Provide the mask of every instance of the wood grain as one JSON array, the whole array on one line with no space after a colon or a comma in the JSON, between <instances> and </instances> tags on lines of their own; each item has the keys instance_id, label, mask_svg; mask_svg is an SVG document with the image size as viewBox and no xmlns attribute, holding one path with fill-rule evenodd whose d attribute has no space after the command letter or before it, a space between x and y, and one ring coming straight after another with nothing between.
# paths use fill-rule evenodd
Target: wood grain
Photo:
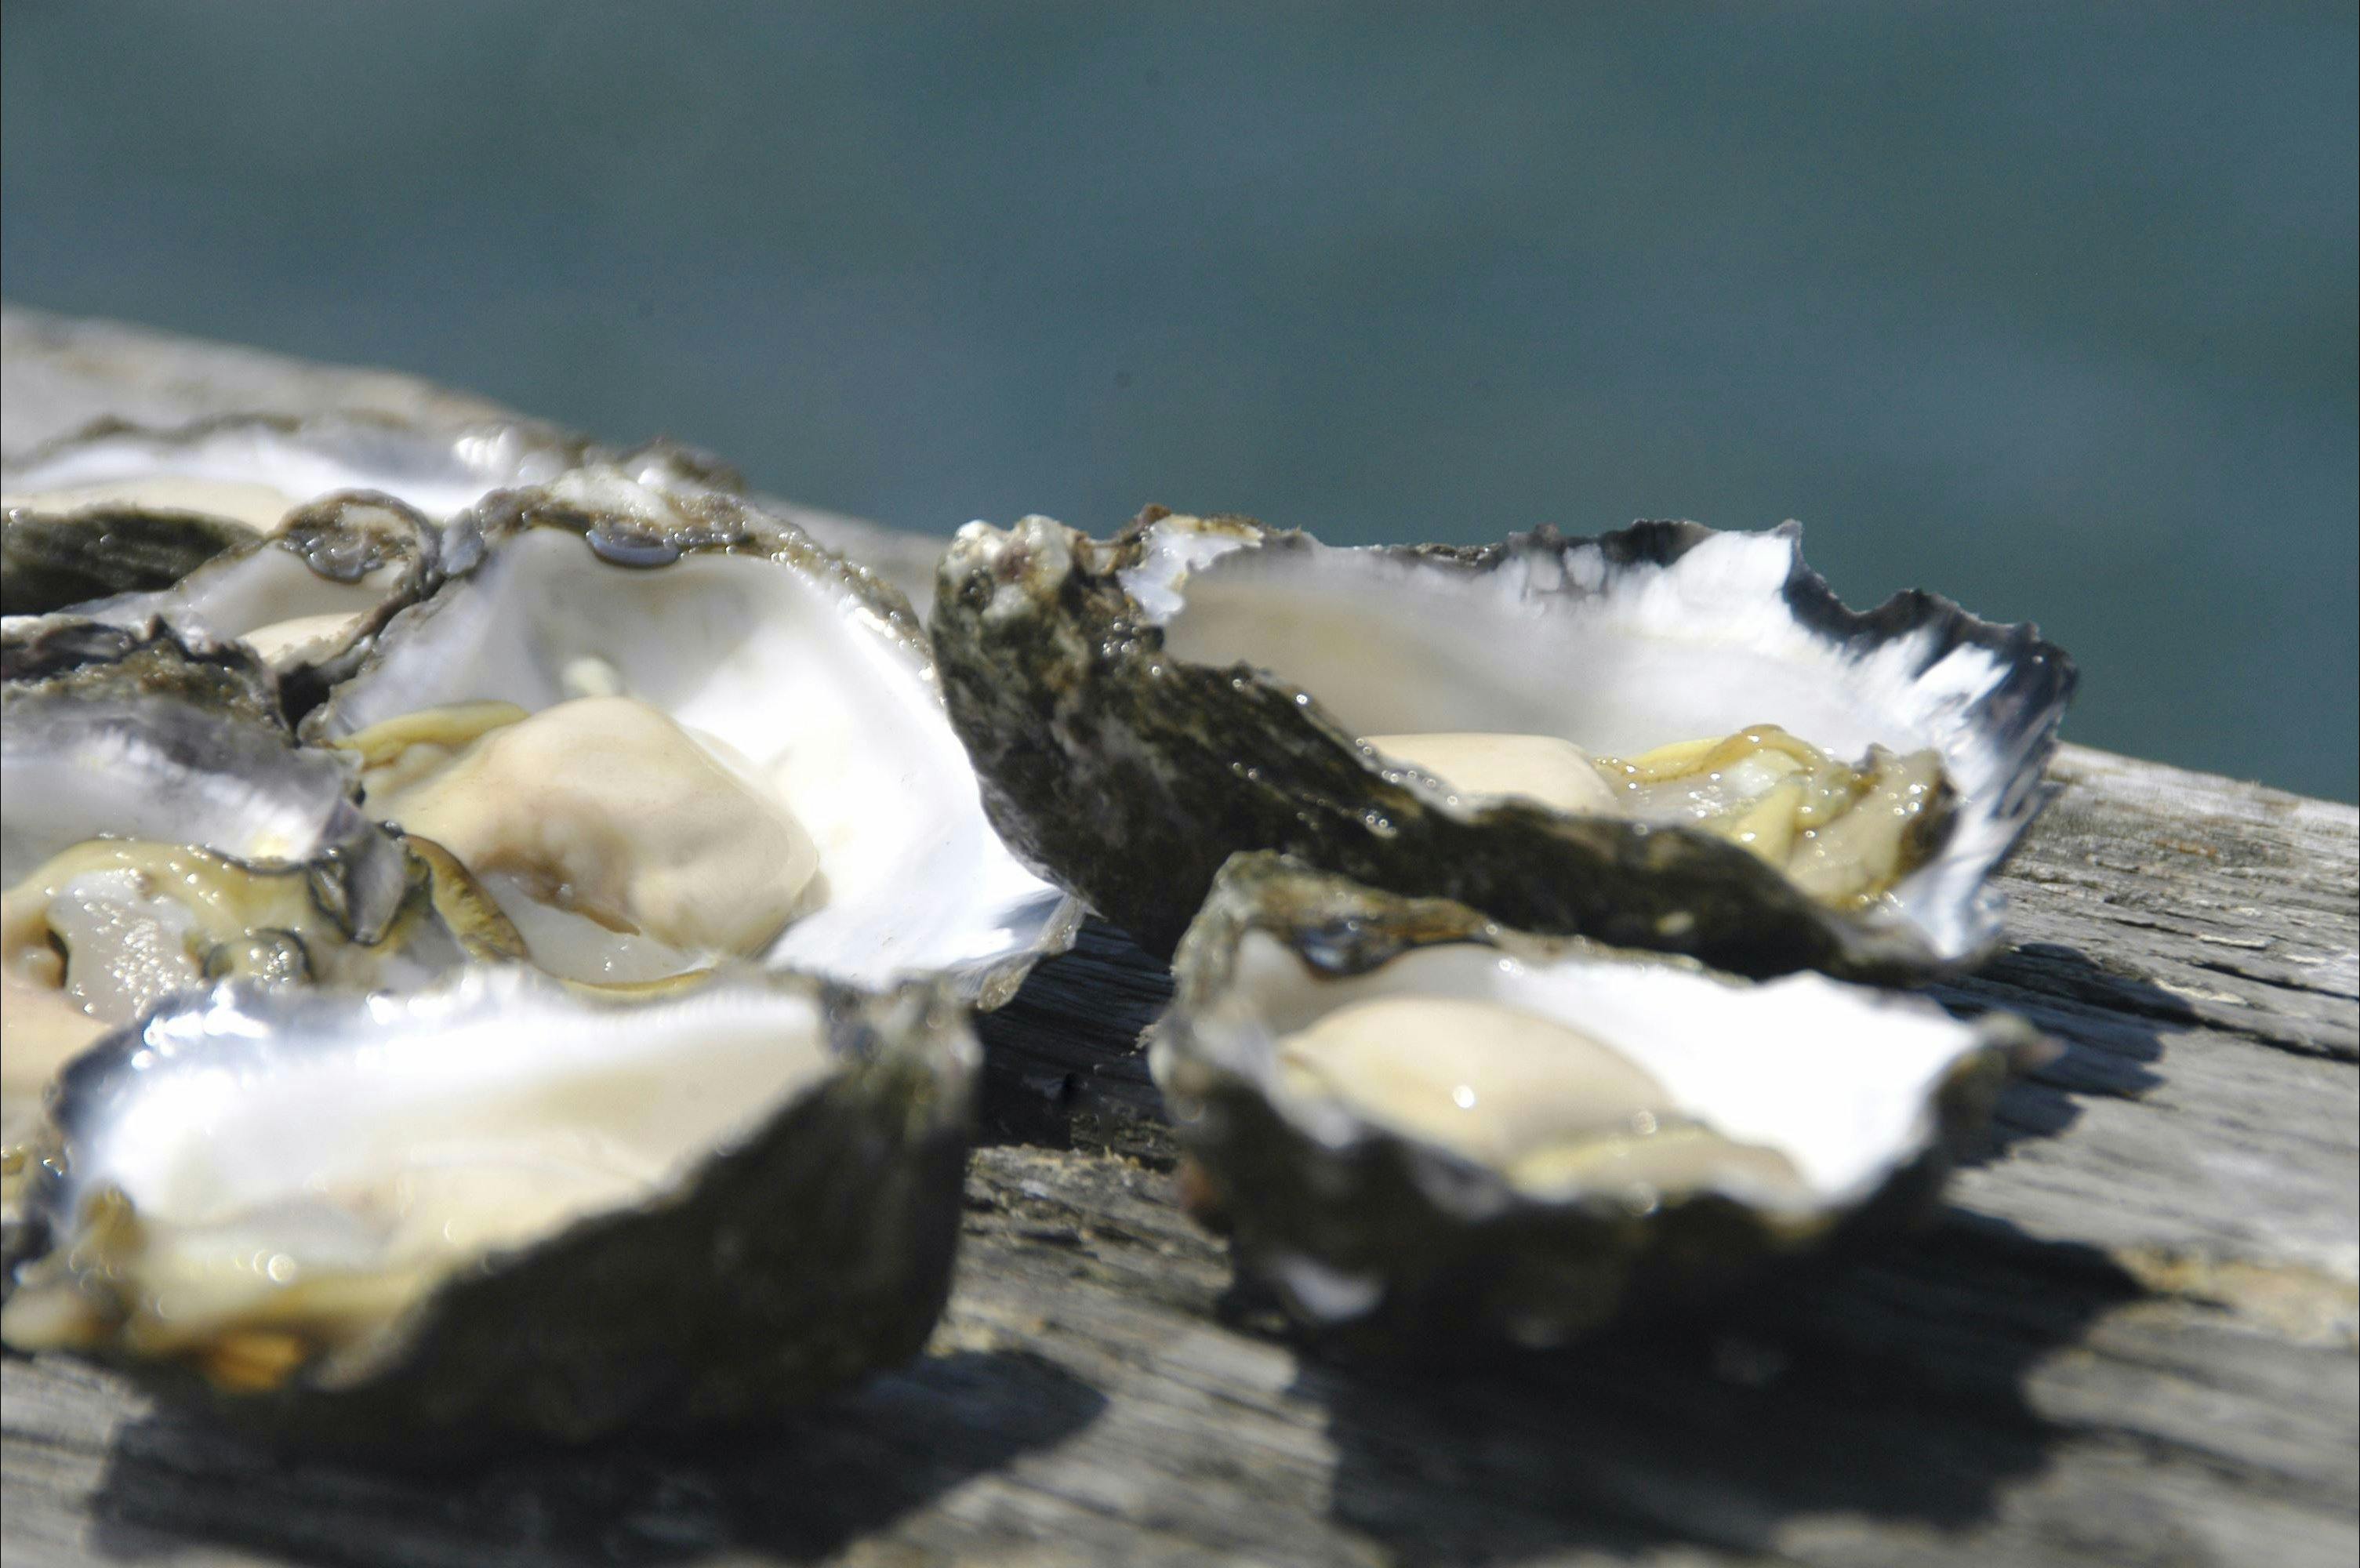
<instances>
[{"instance_id":1,"label":"wood grain","mask_svg":"<svg viewBox=\"0 0 2360 1568\"><path fill-rule=\"evenodd\" d=\"M1293 1341L1175 1201L1174 1147L1135 1045L1167 991L1162 972L1101 926L989 1021L988 1142L973 1161L958 1289L927 1357L791 1427L718 1433L691 1447L621 1445L421 1477L271 1454L140 1399L110 1376L61 1359L0 1363L0 1545L11 1568L82 1562L268 1563L996 1563L2086 1564L2351 1563L2360 1537L2360 815L2354 809L2070 746L2054 770L2058 798L2005 876L2016 946L1978 977L1938 993L1954 1009L2008 1007L2034 1017L2066 1050L2004 1099L1991 1142L1926 1231L1881 1255L1694 1319L1649 1323L1566 1352L1437 1370L1339 1361ZM79 325L45 318L39 342L9 325L7 356L70 352ZM139 378L137 333L98 328L117 352L109 375ZM205 346L173 341L171 375L201 387ZM306 398L342 373L304 365Z\"/></svg>"}]
</instances>

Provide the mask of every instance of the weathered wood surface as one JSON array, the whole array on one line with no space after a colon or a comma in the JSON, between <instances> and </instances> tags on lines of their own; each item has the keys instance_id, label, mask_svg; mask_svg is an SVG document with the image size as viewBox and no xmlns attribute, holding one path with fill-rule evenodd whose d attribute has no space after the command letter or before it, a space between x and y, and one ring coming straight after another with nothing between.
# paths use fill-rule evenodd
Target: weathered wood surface
<instances>
[{"instance_id":1,"label":"weathered wood surface","mask_svg":"<svg viewBox=\"0 0 2360 1568\"><path fill-rule=\"evenodd\" d=\"M2069 746L2055 769L2059 798L2005 877L2017 946L1945 1002L2024 1010L2058 1036L2065 1053L2005 1098L1992 1141L1926 1232L1874 1259L1694 1321L1655 1323L1575 1350L1446 1374L1332 1361L1290 1344L1174 1200L1173 1148L1133 1043L1164 995L1161 973L1100 928L989 1023L990 1141L974 1160L958 1288L927 1357L790 1428L513 1461L432 1480L271 1457L62 1360L0 1364L0 1539L9 1568L79 1561L490 1564L706 1562L1983 1563L2350 1564L2360 1540L2360 815L2352 809ZM202 346L174 343L174 376L202 388ZM64 328L32 347L11 321L6 354L57 354ZM334 377L300 366L301 399L333 396ZM19 365L9 365L8 448L17 446ZM237 398L268 400L268 376L235 384ZM129 348L111 373L148 386Z\"/></svg>"}]
</instances>

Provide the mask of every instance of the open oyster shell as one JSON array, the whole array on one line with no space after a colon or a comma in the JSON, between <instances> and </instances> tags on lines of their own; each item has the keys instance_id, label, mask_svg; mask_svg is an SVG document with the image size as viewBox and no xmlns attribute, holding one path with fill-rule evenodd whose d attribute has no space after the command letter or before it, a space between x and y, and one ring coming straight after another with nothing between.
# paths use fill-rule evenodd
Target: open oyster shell
<instances>
[{"instance_id":1,"label":"open oyster shell","mask_svg":"<svg viewBox=\"0 0 2360 1568\"><path fill-rule=\"evenodd\" d=\"M757 1416L815 1397L919 1350L946 1296L978 1055L958 1007L931 986L866 996L797 976L748 975L647 999L594 995L513 967L478 970L403 1000L229 985L163 1008L74 1064L51 1109L57 1139L30 1196L59 1243L21 1274L0 1326L15 1349L77 1349L287 1439L448 1455L519 1433L578 1442L634 1423L661 1425Z\"/></svg>"},{"instance_id":2,"label":"open oyster shell","mask_svg":"<svg viewBox=\"0 0 2360 1568\"><path fill-rule=\"evenodd\" d=\"M1275 848L1401 893L1457 898L1519 926L1692 953L1747 974L1816 967L1864 978L1914 977L1972 965L1997 941L2001 898L1983 883L2042 805L2041 769L2074 680L2070 662L2027 626L1993 626L1927 593L1904 594L1867 615L1847 611L1800 560L1797 527L1738 535L1683 523L1647 523L1590 540L1541 531L1491 547L1337 549L1241 517L1199 519L1153 510L1105 544L1043 518L963 530L944 562L931 623L951 714L984 779L987 806L1010 844L1155 951L1169 952L1230 852ZM1467 791L1366 739L1474 731L1541 738L1612 757L1775 724L1841 758L1883 746L1938 761L1948 825L1888 888L1847 907L1824 901L1740 844L1691 825L1566 810L1516 794Z\"/></svg>"},{"instance_id":3,"label":"open oyster shell","mask_svg":"<svg viewBox=\"0 0 2360 1568\"><path fill-rule=\"evenodd\" d=\"M519 941L459 867L431 844L412 845L372 822L358 810L349 759L292 744L269 671L242 648L186 644L169 630L49 617L9 622L0 639L8 678L0 687L0 1206L10 1259L38 1238L18 1228L14 1200L43 1092L71 1057L170 995L242 975L264 983L410 989L469 961L518 955Z\"/></svg>"},{"instance_id":4,"label":"open oyster shell","mask_svg":"<svg viewBox=\"0 0 2360 1568\"><path fill-rule=\"evenodd\" d=\"M576 978L629 980L674 974L735 954L867 986L937 975L983 1007L1005 1001L1036 958L1069 946L1077 914L1070 899L1013 860L984 815L973 773L944 715L927 645L898 593L767 512L707 486L648 484L624 471L591 466L542 487L495 495L450 542L442 588L390 622L359 670L303 724L307 737L355 751L366 766L369 811L445 844L491 886L542 964Z\"/></svg>"},{"instance_id":5,"label":"open oyster shell","mask_svg":"<svg viewBox=\"0 0 2360 1568\"><path fill-rule=\"evenodd\" d=\"M2030 1026L2002 1014L1961 1023L1924 1000L1805 975L1752 983L1677 958L1506 931L1461 904L1391 896L1264 853L1229 861L1178 952L1176 999L1153 1032L1151 1062L1198 1168L1197 1204L1229 1225L1241 1256L1306 1323L1373 1339L1434 1344L1437 1332L1469 1330L1533 1345L1567 1340L1646 1298L1722 1290L1770 1263L1896 1224L1929 1201L2011 1069L2046 1054Z\"/></svg>"}]
</instances>

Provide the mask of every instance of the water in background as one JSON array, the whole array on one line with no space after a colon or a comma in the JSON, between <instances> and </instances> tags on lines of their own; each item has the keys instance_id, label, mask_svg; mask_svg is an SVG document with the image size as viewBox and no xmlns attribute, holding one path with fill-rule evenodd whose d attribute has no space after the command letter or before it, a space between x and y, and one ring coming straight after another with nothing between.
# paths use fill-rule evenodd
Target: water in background
<instances>
[{"instance_id":1,"label":"water in background","mask_svg":"<svg viewBox=\"0 0 2360 1568\"><path fill-rule=\"evenodd\" d=\"M2352 800L2355 763L2355 13L2349 2L2308 7L1384 7L760 5L9 4L5 11L0 283L20 301L422 373L621 440L665 430L714 449L781 494L920 529L1041 510L1102 533L1145 503L1248 511L1338 540L1485 539L1545 521L1579 532L1664 515L1743 528L1804 518L1810 557L1854 604L1923 584L1994 617L2037 619L2084 669L2070 737Z\"/></svg>"}]
</instances>

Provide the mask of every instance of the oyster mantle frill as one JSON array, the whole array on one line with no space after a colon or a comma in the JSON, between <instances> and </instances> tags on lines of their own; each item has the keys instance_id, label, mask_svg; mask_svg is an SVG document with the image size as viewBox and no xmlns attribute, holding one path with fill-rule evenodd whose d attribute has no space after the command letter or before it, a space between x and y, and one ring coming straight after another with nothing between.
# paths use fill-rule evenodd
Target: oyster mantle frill
<instances>
[{"instance_id":1,"label":"oyster mantle frill","mask_svg":"<svg viewBox=\"0 0 2360 1568\"><path fill-rule=\"evenodd\" d=\"M1756 982L1708 970L1692 960L1507 931L1461 904L1394 897L1265 853L1229 861L1177 953L1175 999L1152 1034L1151 1063L1197 1169L1198 1208L1231 1231L1240 1254L1310 1325L1419 1344L1448 1326L1530 1345L1554 1344L1601 1325L1635 1301L1725 1290L1775 1262L1896 1225L1930 1201L2010 1072L2045 1057L2045 1042L2023 1021L1997 1013L1962 1023L1925 1000L1805 974Z\"/></svg>"},{"instance_id":2,"label":"oyster mantle frill","mask_svg":"<svg viewBox=\"0 0 2360 1568\"><path fill-rule=\"evenodd\" d=\"M1276 849L1402 894L1454 898L1517 926L1691 953L1745 974L1817 967L1862 978L1909 979L1972 966L1999 940L2000 898L1984 883L2043 803L2040 773L2074 679L2070 659L2028 627L1989 625L1929 594L1906 594L1864 615L1846 610L1800 560L1797 528L1729 534L1686 523L1647 523L1590 539L1538 532L1484 548L1334 548L1244 518L1177 517L1153 508L1108 543L1035 517L1005 531L970 524L945 559L931 622L952 715L984 781L987 804L1010 843L1153 951L1170 952L1229 853ZM1461 784L1386 747L1453 731L1545 740L1635 769L1659 748L1742 741L1775 754L1771 731L1790 732L1813 757L1783 832L1812 834L1808 787L1833 778L1886 875L1811 880L1736 833Z\"/></svg>"}]
</instances>

